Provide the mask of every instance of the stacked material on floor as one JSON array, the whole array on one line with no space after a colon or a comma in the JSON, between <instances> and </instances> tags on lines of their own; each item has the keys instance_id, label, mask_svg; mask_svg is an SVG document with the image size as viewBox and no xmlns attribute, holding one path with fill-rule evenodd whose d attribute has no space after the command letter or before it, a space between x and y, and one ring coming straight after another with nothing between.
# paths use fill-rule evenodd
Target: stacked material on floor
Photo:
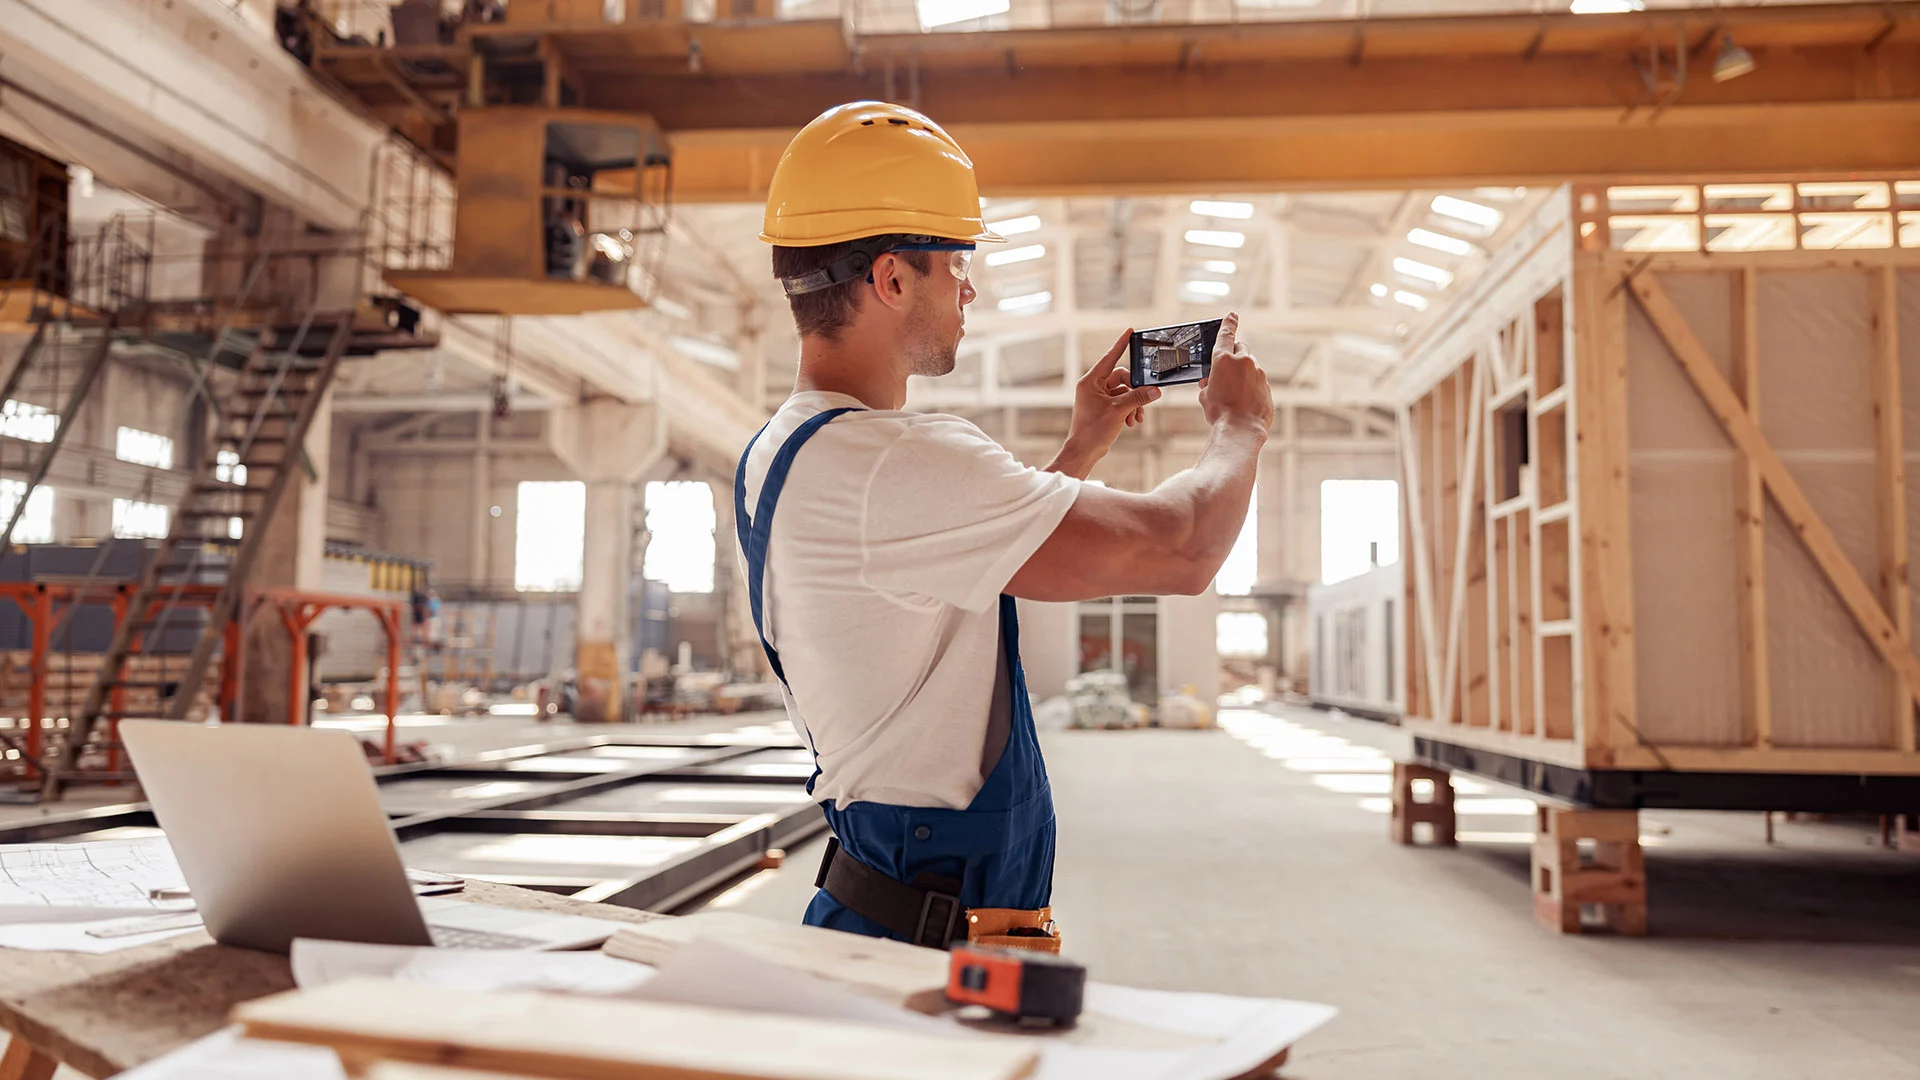
<instances>
[{"instance_id":1,"label":"stacked material on floor","mask_svg":"<svg viewBox=\"0 0 1920 1080\"><path fill-rule=\"evenodd\" d=\"M1132 700L1126 674L1110 671L1085 672L1066 681L1067 696L1074 709L1070 727L1081 729L1120 729L1145 727L1149 719L1148 709Z\"/></svg>"},{"instance_id":2,"label":"stacked material on floor","mask_svg":"<svg viewBox=\"0 0 1920 1080\"><path fill-rule=\"evenodd\" d=\"M104 652L52 652L47 655L43 718L66 716L83 704L105 660ZM160 715L161 688L155 684L181 679L190 663L189 654L134 654L128 658L126 678L136 684L123 690L125 706L115 711ZM31 651L9 650L0 653L0 716L24 717L28 709L33 676ZM217 681L217 668L213 677L204 680L196 696L196 706L189 716L200 718L212 710Z\"/></svg>"}]
</instances>

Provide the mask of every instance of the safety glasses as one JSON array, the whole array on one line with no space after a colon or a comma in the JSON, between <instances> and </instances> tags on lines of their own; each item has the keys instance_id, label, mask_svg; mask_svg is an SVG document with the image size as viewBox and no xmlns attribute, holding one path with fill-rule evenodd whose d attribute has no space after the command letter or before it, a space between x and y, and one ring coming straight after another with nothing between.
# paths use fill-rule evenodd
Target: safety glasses
<instances>
[{"instance_id":1,"label":"safety glasses","mask_svg":"<svg viewBox=\"0 0 1920 1080\"><path fill-rule=\"evenodd\" d=\"M947 243L904 244L889 248L889 252L908 251L924 251L946 256L943 258L937 257L932 260L937 268L944 262L955 279L964 282L969 276L975 245L955 242Z\"/></svg>"}]
</instances>

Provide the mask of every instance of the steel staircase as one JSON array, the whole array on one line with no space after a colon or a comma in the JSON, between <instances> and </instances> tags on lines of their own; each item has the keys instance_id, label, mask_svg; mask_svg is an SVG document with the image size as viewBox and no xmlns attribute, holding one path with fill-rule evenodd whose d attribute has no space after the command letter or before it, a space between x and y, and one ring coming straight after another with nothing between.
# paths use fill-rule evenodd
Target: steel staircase
<instances>
[{"instance_id":1,"label":"steel staircase","mask_svg":"<svg viewBox=\"0 0 1920 1080\"><path fill-rule=\"evenodd\" d=\"M353 311L309 312L286 333L260 332L225 395L209 395L214 407L206 453L179 505L172 510L167 535L147 558L97 676L44 776L41 799L56 799L62 784L88 777L86 755L118 748L117 721L129 715L187 718L243 599L242 592L261 553L270 521L285 496L294 470L302 467L303 444L353 335ZM161 652L161 634L190 624L182 616L181 603L203 604L207 585L218 588L190 657L180 671L132 673L128 661L135 653ZM153 691L161 708L122 713L110 706L118 690ZM215 350L234 340L225 327L215 338ZM225 560L208 556L218 547L230 551ZM190 589L202 599L189 601Z\"/></svg>"}]
</instances>

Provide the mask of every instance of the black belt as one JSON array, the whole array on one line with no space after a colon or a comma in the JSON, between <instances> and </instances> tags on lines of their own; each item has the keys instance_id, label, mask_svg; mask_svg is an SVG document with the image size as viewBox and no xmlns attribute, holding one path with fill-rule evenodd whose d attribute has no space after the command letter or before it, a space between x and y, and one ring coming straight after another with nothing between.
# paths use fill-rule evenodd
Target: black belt
<instances>
[{"instance_id":1,"label":"black belt","mask_svg":"<svg viewBox=\"0 0 1920 1080\"><path fill-rule=\"evenodd\" d=\"M961 882L943 876L924 873L916 876L912 884L903 883L865 865L850 854L843 857L838 837L831 837L814 883L847 909L878 924L912 944L945 950L953 942L967 939L966 908L958 898Z\"/></svg>"}]
</instances>

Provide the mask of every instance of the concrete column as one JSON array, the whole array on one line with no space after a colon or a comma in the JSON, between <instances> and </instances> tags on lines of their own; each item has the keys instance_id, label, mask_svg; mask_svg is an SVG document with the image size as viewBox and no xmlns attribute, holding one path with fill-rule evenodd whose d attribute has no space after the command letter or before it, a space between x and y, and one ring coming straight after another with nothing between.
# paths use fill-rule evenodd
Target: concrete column
<instances>
[{"instance_id":1,"label":"concrete column","mask_svg":"<svg viewBox=\"0 0 1920 1080\"><path fill-rule=\"evenodd\" d=\"M317 475L310 480L295 451L289 465L292 477L275 515L265 522L248 521L247 529L265 529L248 584L316 590L322 588L330 454L332 388L328 389L319 406L305 443L306 455ZM241 717L246 722L287 723L304 716L302 702L289 703L287 694L293 644L276 611L264 607L247 623ZM257 483L268 479L265 470Z\"/></svg>"},{"instance_id":2,"label":"concrete column","mask_svg":"<svg viewBox=\"0 0 1920 1080\"><path fill-rule=\"evenodd\" d=\"M632 630L629 595L633 573L634 483L667 452L667 421L655 405L627 405L612 399L598 399L551 412L547 430L551 449L586 486L586 514L582 578L575 631L577 684L576 719L586 722L616 722L624 718L626 697L622 690L630 658Z\"/></svg>"}]
</instances>

